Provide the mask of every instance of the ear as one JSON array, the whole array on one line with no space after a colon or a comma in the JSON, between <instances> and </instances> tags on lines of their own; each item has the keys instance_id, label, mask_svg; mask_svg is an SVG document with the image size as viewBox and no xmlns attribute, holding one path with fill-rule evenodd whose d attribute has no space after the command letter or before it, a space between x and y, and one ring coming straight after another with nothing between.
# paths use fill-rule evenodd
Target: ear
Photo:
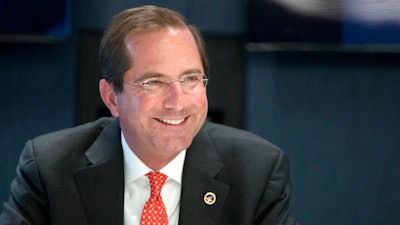
<instances>
[{"instance_id":1,"label":"ear","mask_svg":"<svg viewBox=\"0 0 400 225\"><path fill-rule=\"evenodd\" d=\"M119 115L116 99L116 93L114 92L113 85L106 80L105 79L101 79L99 83L99 91L102 99L105 105L107 106L111 113L114 117L118 117Z\"/></svg>"}]
</instances>

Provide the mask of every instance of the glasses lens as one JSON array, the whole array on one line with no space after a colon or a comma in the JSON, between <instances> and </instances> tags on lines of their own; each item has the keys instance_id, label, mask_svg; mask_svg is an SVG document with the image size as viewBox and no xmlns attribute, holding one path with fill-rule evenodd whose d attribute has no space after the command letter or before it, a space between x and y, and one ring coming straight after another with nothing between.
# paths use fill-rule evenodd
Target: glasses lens
<instances>
[{"instance_id":1,"label":"glasses lens","mask_svg":"<svg viewBox=\"0 0 400 225\"><path fill-rule=\"evenodd\" d=\"M152 95L156 95L161 94L167 90L168 89L167 85L168 86L167 82L158 78L151 78L144 81L140 85L145 91L146 94Z\"/></svg>"},{"instance_id":2,"label":"glasses lens","mask_svg":"<svg viewBox=\"0 0 400 225\"><path fill-rule=\"evenodd\" d=\"M190 74L186 75L182 75L179 79L175 80L166 80L158 78L152 78L145 80L141 83L137 85L143 89L147 95L154 96L158 96L163 95L167 93L172 83L176 81L180 83L180 85L184 92L191 93L199 92L200 91L207 86L208 80L204 75L200 74ZM203 85L199 85L202 81Z\"/></svg>"}]
</instances>

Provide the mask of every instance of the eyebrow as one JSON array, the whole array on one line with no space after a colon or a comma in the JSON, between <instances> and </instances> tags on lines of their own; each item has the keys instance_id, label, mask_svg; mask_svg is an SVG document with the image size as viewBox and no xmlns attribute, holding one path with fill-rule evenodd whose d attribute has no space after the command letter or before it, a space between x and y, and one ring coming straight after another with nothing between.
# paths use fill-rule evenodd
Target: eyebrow
<instances>
[{"instance_id":1,"label":"eyebrow","mask_svg":"<svg viewBox=\"0 0 400 225\"><path fill-rule=\"evenodd\" d=\"M194 74L202 74L202 71L199 69L190 69L185 71L180 75L183 76L181 75Z\"/></svg>"},{"instance_id":2,"label":"eyebrow","mask_svg":"<svg viewBox=\"0 0 400 225\"><path fill-rule=\"evenodd\" d=\"M146 79L153 78L158 78L169 77L161 73L153 72L149 72L140 76L135 82L142 81ZM191 74L203 74L201 70L199 69L189 69L187 70L185 70L182 74L181 72L180 76Z\"/></svg>"}]
</instances>

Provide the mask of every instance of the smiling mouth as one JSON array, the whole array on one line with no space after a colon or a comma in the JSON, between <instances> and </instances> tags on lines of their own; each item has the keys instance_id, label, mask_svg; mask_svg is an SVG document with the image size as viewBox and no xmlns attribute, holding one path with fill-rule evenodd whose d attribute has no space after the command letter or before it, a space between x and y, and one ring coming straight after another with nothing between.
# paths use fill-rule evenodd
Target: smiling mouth
<instances>
[{"instance_id":1,"label":"smiling mouth","mask_svg":"<svg viewBox=\"0 0 400 225\"><path fill-rule=\"evenodd\" d=\"M185 122L185 118L176 120L168 119L158 119L160 122L172 125L178 125L182 123L184 120Z\"/></svg>"}]
</instances>

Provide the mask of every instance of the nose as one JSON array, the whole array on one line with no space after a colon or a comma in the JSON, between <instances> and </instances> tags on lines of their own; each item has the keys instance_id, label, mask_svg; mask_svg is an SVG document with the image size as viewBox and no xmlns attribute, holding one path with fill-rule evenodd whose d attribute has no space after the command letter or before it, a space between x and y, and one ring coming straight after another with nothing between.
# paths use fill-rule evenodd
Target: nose
<instances>
[{"instance_id":1,"label":"nose","mask_svg":"<svg viewBox=\"0 0 400 225\"><path fill-rule=\"evenodd\" d=\"M184 91L181 86L180 82L172 82L171 81L170 86L166 94L165 93L164 103L164 107L168 109L173 109L178 111L183 109L184 107L184 95L185 95Z\"/></svg>"}]
</instances>

